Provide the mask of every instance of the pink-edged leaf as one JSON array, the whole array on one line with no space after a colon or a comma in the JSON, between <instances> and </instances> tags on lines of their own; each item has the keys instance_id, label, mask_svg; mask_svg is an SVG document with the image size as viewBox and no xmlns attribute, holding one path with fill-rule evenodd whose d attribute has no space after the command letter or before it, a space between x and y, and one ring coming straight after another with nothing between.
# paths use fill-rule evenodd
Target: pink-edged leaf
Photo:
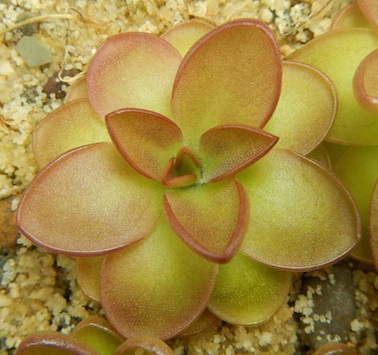
<instances>
[{"instance_id":1,"label":"pink-edged leaf","mask_svg":"<svg viewBox=\"0 0 378 355\"><path fill-rule=\"evenodd\" d=\"M376 268L378 271L378 180L377 180L371 199L370 203L369 220L370 239L371 249Z\"/></svg>"},{"instance_id":2,"label":"pink-edged leaf","mask_svg":"<svg viewBox=\"0 0 378 355\"><path fill-rule=\"evenodd\" d=\"M118 150L125 159L136 171L149 178L160 181L164 169L170 158L175 156L177 152L182 145L183 138L180 128L174 123L166 117L154 112L144 110L128 109L123 109L112 113L106 116L106 123L111 137Z\"/></svg>"},{"instance_id":3,"label":"pink-edged leaf","mask_svg":"<svg viewBox=\"0 0 378 355\"><path fill-rule=\"evenodd\" d=\"M134 355L140 353L137 351L143 351L139 354L145 354L145 351L152 355L174 355L173 351L166 343L161 340L157 338L150 337L144 336L146 337L136 337L128 339L122 344L116 350L113 355Z\"/></svg>"},{"instance_id":4,"label":"pink-edged leaf","mask_svg":"<svg viewBox=\"0 0 378 355\"><path fill-rule=\"evenodd\" d=\"M302 154L306 154L312 150L321 143L328 133L334 121L337 109L337 97L335 89L331 81L321 72L314 67L300 63L285 61L283 63L283 78L281 94L277 107L268 123L263 129L279 137L278 143L276 147L284 148L293 150Z\"/></svg>"},{"instance_id":5,"label":"pink-edged leaf","mask_svg":"<svg viewBox=\"0 0 378 355\"><path fill-rule=\"evenodd\" d=\"M86 84L86 80L85 76L82 76L70 86L69 90L65 98L65 103L67 103L77 99L81 99L86 98L88 97L87 93Z\"/></svg>"},{"instance_id":6,"label":"pink-edged leaf","mask_svg":"<svg viewBox=\"0 0 378 355\"><path fill-rule=\"evenodd\" d=\"M199 146L199 154L202 160L203 175L202 178L203 182L217 181L233 175L251 164L269 152L269 151L277 142L278 138L259 129L239 125L223 125L211 129L207 131L201 136Z\"/></svg>"},{"instance_id":7,"label":"pink-edged leaf","mask_svg":"<svg viewBox=\"0 0 378 355\"><path fill-rule=\"evenodd\" d=\"M58 108L44 118L33 132L33 149L37 163L41 168L59 155L74 148L88 144L93 143L111 141L105 125L99 118L86 99L81 99L70 102Z\"/></svg>"},{"instance_id":8,"label":"pink-edged leaf","mask_svg":"<svg viewBox=\"0 0 378 355\"><path fill-rule=\"evenodd\" d=\"M92 348L69 336L68 335L50 331L42 331L31 335L24 339L18 347L15 354L18 355L98 355L98 352Z\"/></svg>"},{"instance_id":9,"label":"pink-edged leaf","mask_svg":"<svg viewBox=\"0 0 378 355\"><path fill-rule=\"evenodd\" d=\"M353 77L357 68L360 63L369 53L378 48L378 32L372 30L360 28L354 28L350 29L341 29L328 32L310 41L293 53L291 59L311 65L324 73L332 82L335 87L337 94L338 103L336 116L333 124L326 138L329 142L347 145L376 145L378 133L378 121L376 115L369 112L361 107L357 102L354 96L353 89Z\"/></svg>"},{"instance_id":10,"label":"pink-edged leaf","mask_svg":"<svg viewBox=\"0 0 378 355\"><path fill-rule=\"evenodd\" d=\"M171 338L192 324L202 313L206 307L215 283L218 265L205 260L188 249L173 232L162 215L152 235L129 247L106 256L102 268L100 278L101 302L107 318L116 329L124 336L128 338L144 336L149 336L165 339Z\"/></svg>"},{"instance_id":11,"label":"pink-edged leaf","mask_svg":"<svg viewBox=\"0 0 378 355\"><path fill-rule=\"evenodd\" d=\"M272 32L261 21L250 19L232 21L215 29L204 36L191 48L183 60L177 74L174 86L172 100L172 109L175 121L183 131L186 139L195 142L207 130L216 126L226 124L240 124L258 127L262 127L272 114L278 100L281 83L281 62L280 53Z\"/></svg>"},{"instance_id":12,"label":"pink-edged leaf","mask_svg":"<svg viewBox=\"0 0 378 355\"><path fill-rule=\"evenodd\" d=\"M85 295L89 298L97 302L100 302L99 278L101 267L104 257L105 256L98 256L96 257L80 257L76 258L76 274L77 282L79 286Z\"/></svg>"},{"instance_id":13,"label":"pink-edged leaf","mask_svg":"<svg viewBox=\"0 0 378 355\"><path fill-rule=\"evenodd\" d=\"M184 189L166 190L164 197L164 207L167 218L171 226L178 236L194 251L205 258L219 263L228 262L236 253L242 241L248 223L249 205L247 196L243 188L239 182L232 179Z\"/></svg>"},{"instance_id":14,"label":"pink-edged leaf","mask_svg":"<svg viewBox=\"0 0 378 355\"><path fill-rule=\"evenodd\" d=\"M363 14L359 7L357 3L352 3L344 7L333 17L330 29L331 30L346 28L372 28L372 26Z\"/></svg>"},{"instance_id":15,"label":"pink-edged leaf","mask_svg":"<svg viewBox=\"0 0 378 355\"><path fill-rule=\"evenodd\" d=\"M291 273L282 270L274 269L254 261L248 257L238 253L230 262L224 265L220 265L219 272L213 294L209 302L208 308L217 316L228 323L242 325L252 325L260 323L270 318L282 305L286 299L291 287Z\"/></svg>"},{"instance_id":16,"label":"pink-edged leaf","mask_svg":"<svg viewBox=\"0 0 378 355\"><path fill-rule=\"evenodd\" d=\"M19 205L17 216L17 226L35 244L55 252L79 256L99 255L125 246L134 243L150 233L161 211L161 202L162 192L158 184L137 174L127 165L111 143L99 143L78 148L62 155L41 170L31 183L25 192Z\"/></svg>"},{"instance_id":17,"label":"pink-edged leaf","mask_svg":"<svg viewBox=\"0 0 378 355\"><path fill-rule=\"evenodd\" d=\"M221 322L220 319L207 309L206 309L196 321L195 323L194 323L179 334L178 335L179 338L187 338L196 335L205 331L216 324Z\"/></svg>"},{"instance_id":18,"label":"pink-edged leaf","mask_svg":"<svg viewBox=\"0 0 378 355\"><path fill-rule=\"evenodd\" d=\"M318 268L335 262L349 253L361 238L360 222L357 209L352 197L337 177L319 165L301 155L289 150L273 149L270 153L242 172L237 177L243 185L251 201L250 218L246 235L240 250L244 254L267 265L289 270L306 270Z\"/></svg>"},{"instance_id":19,"label":"pink-edged leaf","mask_svg":"<svg viewBox=\"0 0 378 355\"><path fill-rule=\"evenodd\" d=\"M368 110L373 113L378 114L378 49L372 52L362 60L355 73L353 80L353 86L354 92L356 99L362 107Z\"/></svg>"},{"instance_id":20,"label":"pink-edged leaf","mask_svg":"<svg viewBox=\"0 0 378 355\"><path fill-rule=\"evenodd\" d=\"M357 0L357 3L361 10L374 27L378 29L378 4L376 0Z\"/></svg>"},{"instance_id":21,"label":"pink-edged leaf","mask_svg":"<svg viewBox=\"0 0 378 355\"><path fill-rule=\"evenodd\" d=\"M76 326L71 334L71 337L92 348L96 350L98 354L105 355L113 355L115 350L123 343L124 339L116 333L115 329L111 325L106 319L99 317L94 316L90 316L82 321Z\"/></svg>"},{"instance_id":22,"label":"pink-edged leaf","mask_svg":"<svg viewBox=\"0 0 378 355\"><path fill-rule=\"evenodd\" d=\"M188 21L180 23L174 26L161 35L161 37L175 47L183 57L193 45L198 40L207 33L215 28L215 27L208 22L198 19L193 19Z\"/></svg>"},{"instance_id":23,"label":"pink-edged leaf","mask_svg":"<svg viewBox=\"0 0 378 355\"><path fill-rule=\"evenodd\" d=\"M100 117L104 118L106 114L126 107L147 109L170 117L170 100L174 78L181 60L181 56L170 44L158 37L144 33L123 33L108 38L97 51L90 63L86 74L88 97L93 107Z\"/></svg>"},{"instance_id":24,"label":"pink-edged leaf","mask_svg":"<svg viewBox=\"0 0 378 355\"><path fill-rule=\"evenodd\" d=\"M163 185L170 188L185 187L193 185L197 181L200 174L200 163L198 158L194 151L187 147L182 147L178 152L175 158L171 158L164 169L163 173L161 177L161 181Z\"/></svg>"}]
</instances>

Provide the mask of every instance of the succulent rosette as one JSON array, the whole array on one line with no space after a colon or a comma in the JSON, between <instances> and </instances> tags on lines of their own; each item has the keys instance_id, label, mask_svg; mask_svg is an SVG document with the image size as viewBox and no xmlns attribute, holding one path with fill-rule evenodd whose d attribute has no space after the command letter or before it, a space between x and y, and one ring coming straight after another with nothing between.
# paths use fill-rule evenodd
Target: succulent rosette
<instances>
[{"instance_id":1,"label":"succulent rosette","mask_svg":"<svg viewBox=\"0 0 378 355\"><path fill-rule=\"evenodd\" d=\"M86 78L70 96L70 100L51 114L37 127L34 137L35 156L42 168L25 192L18 209L17 221L20 231L36 244L51 251L77 257L79 282L88 296L100 300L108 320L126 338L145 336L167 339L187 329L208 309L223 320L236 324L255 324L269 318L285 300L291 284L291 271L311 270L333 263L350 252L359 240L359 219L353 199L335 176L313 160L305 157L320 144L331 128L336 110L336 98L333 86L325 75L308 65L291 62L282 63L278 46L270 30L258 20L247 19L233 21L214 29L210 25L196 21L176 27L161 38L146 33L126 33L109 37L95 54L86 72Z\"/></svg>"}]
</instances>

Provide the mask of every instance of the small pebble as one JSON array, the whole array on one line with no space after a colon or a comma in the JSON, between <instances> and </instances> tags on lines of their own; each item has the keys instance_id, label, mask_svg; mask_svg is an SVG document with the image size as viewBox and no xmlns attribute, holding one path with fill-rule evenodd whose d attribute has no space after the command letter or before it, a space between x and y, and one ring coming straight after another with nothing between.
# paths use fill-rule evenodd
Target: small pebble
<instances>
[{"instance_id":1,"label":"small pebble","mask_svg":"<svg viewBox=\"0 0 378 355\"><path fill-rule=\"evenodd\" d=\"M59 78L58 72L56 72L53 76L49 78L49 79L43 88L43 92L47 94L48 95L55 94L56 99L63 99L66 95L66 91L63 90L63 88L64 82L60 81ZM64 70L61 76L64 78L65 77L70 76L68 77L73 77L78 74L79 74L79 70L75 69L70 69L72 70Z\"/></svg>"},{"instance_id":2,"label":"small pebble","mask_svg":"<svg viewBox=\"0 0 378 355\"><path fill-rule=\"evenodd\" d=\"M25 61L28 66L31 67L41 66L52 62L52 57L49 48L44 44L40 42L37 38L28 36L23 36L17 44L16 49Z\"/></svg>"},{"instance_id":3,"label":"small pebble","mask_svg":"<svg viewBox=\"0 0 378 355\"><path fill-rule=\"evenodd\" d=\"M29 24L21 27L17 30L19 30L26 36L30 36L38 32L39 27L39 23L36 22L36 23ZM19 23L30 19L34 17L35 17L35 15L30 13L25 12L19 14L16 19L16 23Z\"/></svg>"}]
</instances>

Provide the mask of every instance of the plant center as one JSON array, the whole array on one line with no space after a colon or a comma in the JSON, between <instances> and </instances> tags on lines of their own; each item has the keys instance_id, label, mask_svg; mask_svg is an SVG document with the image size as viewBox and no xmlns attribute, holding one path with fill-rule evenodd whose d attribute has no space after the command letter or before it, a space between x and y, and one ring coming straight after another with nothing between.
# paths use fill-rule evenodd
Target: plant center
<instances>
[{"instance_id":1,"label":"plant center","mask_svg":"<svg viewBox=\"0 0 378 355\"><path fill-rule=\"evenodd\" d=\"M166 165L161 178L161 181L164 186L172 188L177 188L190 186L195 184L198 180L200 176L200 162L198 157L196 153L191 149L187 147L182 147L178 152L175 158L171 158Z\"/></svg>"}]
</instances>

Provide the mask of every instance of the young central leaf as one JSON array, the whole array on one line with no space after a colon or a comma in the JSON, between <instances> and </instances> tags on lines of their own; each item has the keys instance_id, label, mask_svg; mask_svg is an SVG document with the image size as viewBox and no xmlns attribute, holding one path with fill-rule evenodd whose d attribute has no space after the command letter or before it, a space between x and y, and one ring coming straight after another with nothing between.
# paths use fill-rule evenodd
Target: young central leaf
<instances>
[{"instance_id":1,"label":"young central leaf","mask_svg":"<svg viewBox=\"0 0 378 355\"><path fill-rule=\"evenodd\" d=\"M193 185L197 182L200 175L200 163L198 157L194 151L187 147L182 147L177 154L176 159L170 158L163 172L161 179L163 185L171 188L184 187Z\"/></svg>"}]
</instances>

